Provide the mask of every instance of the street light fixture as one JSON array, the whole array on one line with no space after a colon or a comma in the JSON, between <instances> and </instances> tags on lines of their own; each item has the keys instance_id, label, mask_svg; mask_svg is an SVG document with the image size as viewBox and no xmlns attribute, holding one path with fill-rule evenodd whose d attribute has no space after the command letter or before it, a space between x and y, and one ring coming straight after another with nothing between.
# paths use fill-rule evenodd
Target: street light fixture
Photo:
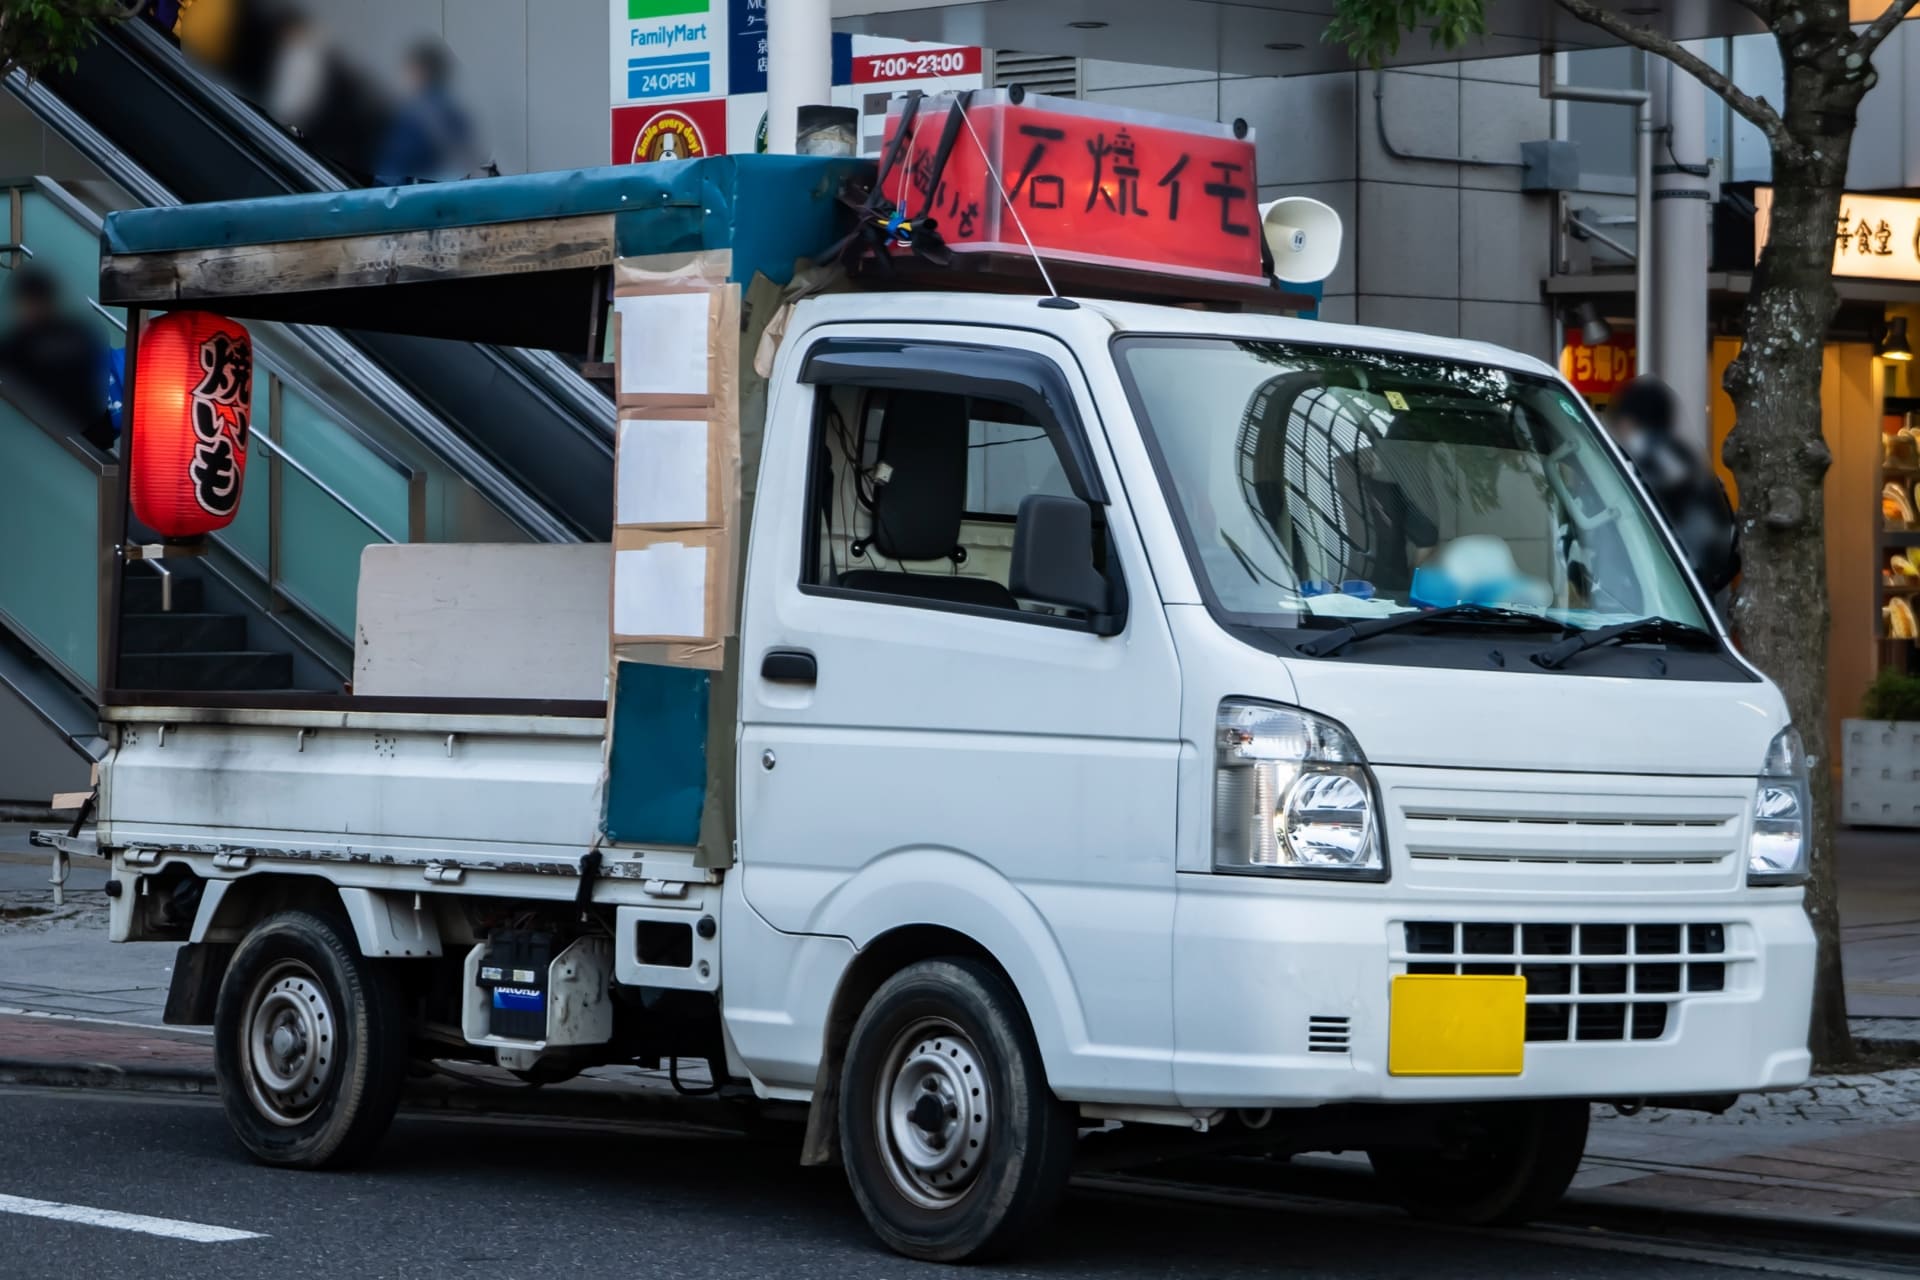
<instances>
[{"instance_id":1,"label":"street light fixture","mask_svg":"<svg viewBox=\"0 0 1920 1280\"><path fill-rule=\"evenodd\" d=\"M1576 304L1569 318L1570 327L1578 327L1583 345L1596 348L1606 343L1613 335L1612 327L1596 304L1589 299Z\"/></svg>"}]
</instances>

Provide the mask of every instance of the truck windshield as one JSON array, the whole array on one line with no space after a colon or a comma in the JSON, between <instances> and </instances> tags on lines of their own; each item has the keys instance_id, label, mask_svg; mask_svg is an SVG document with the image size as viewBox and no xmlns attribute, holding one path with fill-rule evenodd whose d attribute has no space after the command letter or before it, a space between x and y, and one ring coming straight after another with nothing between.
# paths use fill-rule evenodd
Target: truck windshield
<instances>
[{"instance_id":1,"label":"truck windshield","mask_svg":"<svg viewBox=\"0 0 1920 1280\"><path fill-rule=\"evenodd\" d=\"M1545 624L1585 630L1653 616L1704 628L1705 619L1682 570L1620 467L1567 389L1550 379L1474 364L1389 352L1219 338L1138 337L1119 340L1115 355L1211 604L1227 621L1263 627L1316 628L1467 602L1538 614Z\"/></svg>"}]
</instances>

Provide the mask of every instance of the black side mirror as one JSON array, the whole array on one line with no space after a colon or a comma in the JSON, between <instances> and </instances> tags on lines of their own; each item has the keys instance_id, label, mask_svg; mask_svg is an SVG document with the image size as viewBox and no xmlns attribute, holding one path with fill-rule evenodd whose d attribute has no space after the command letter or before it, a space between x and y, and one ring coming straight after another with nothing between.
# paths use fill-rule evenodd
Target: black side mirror
<instances>
[{"instance_id":1,"label":"black side mirror","mask_svg":"<svg viewBox=\"0 0 1920 1280\"><path fill-rule=\"evenodd\" d=\"M1009 588L1015 597L1085 613L1097 634L1116 635L1121 628L1120 619L1110 611L1110 585L1095 566L1091 506L1078 498L1034 493L1023 499L1018 512L1009 573Z\"/></svg>"}]
</instances>

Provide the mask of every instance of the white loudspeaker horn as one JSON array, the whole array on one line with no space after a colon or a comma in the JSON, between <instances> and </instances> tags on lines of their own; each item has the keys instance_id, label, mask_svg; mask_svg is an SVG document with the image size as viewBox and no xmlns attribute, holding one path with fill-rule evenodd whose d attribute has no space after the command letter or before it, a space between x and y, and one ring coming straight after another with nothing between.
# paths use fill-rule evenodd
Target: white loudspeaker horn
<instances>
[{"instance_id":1,"label":"white loudspeaker horn","mask_svg":"<svg viewBox=\"0 0 1920 1280\"><path fill-rule=\"evenodd\" d=\"M1275 277L1285 283L1314 283L1326 279L1336 269L1343 240L1343 226L1339 215L1325 203L1306 197L1288 197L1260 205L1263 233L1273 256Z\"/></svg>"}]
</instances>

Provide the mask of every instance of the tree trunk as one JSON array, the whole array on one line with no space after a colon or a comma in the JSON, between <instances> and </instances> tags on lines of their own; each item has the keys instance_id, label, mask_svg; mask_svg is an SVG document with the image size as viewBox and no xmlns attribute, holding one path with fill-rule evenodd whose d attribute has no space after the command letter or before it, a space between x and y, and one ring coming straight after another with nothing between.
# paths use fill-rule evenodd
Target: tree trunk
<instances>
[{"instance_id":1,"label":"tree trunk","mask_svg":"<svg viewBox=\"0 0 1920 1280\"><path fill-rule=\"evenodd\" d=\"M1853 1048L1847 1021L1832 836L1833 792L1828 736L1827 655L1830 611L1824 539L1823 479L1832 458L1821 431L1822 348L1838 302L1830 276L1853 120L1848 103L1843 128L1815 128L1833 121L1808 85L1789 86L1787 121L1809 158L1774 157L1772 231L1756 272L1745 318L1745 345L1724 379L1737 417L1722 454L1738 483L1744 574L1733 608L1733 625L1742 650L1779 685L1808 752L1811 777L1811 874L1805 901L1819 942L1810 1047L1817 1063L1845 1061Z\"/></svg>"}]
</instances>

